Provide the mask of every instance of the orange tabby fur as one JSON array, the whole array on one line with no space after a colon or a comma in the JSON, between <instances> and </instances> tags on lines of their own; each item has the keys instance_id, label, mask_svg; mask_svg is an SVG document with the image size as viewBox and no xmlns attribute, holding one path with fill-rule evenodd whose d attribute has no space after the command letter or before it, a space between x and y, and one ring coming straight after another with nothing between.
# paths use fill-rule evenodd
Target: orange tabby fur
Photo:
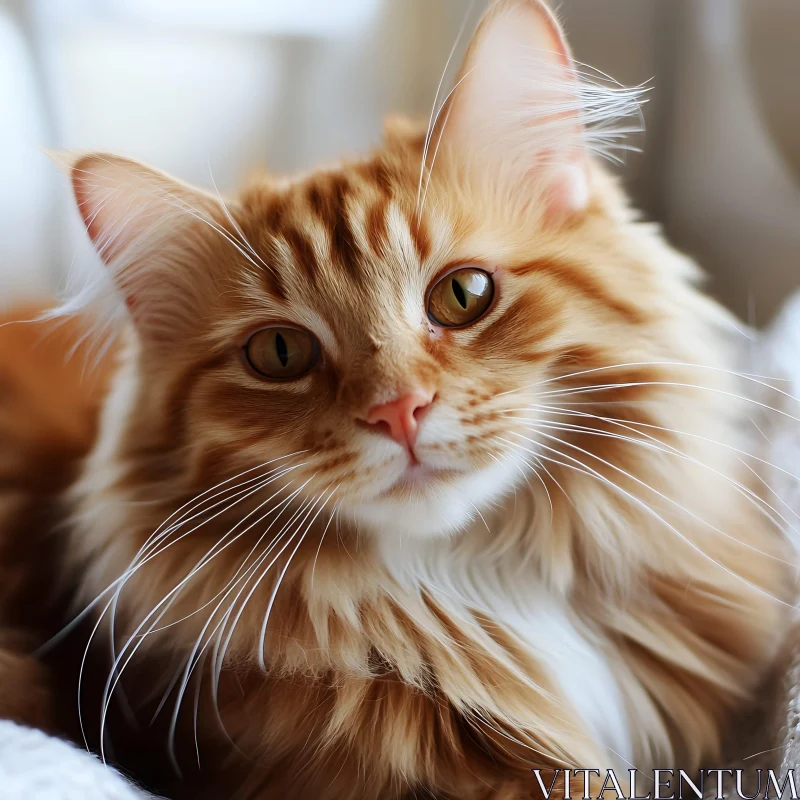
<instances>
[{"instance_id":1,"label":"orange tabby fur","mask_svg":"<svg viewBox=\"0 0 800 800\"><path fill-rule=\"evenodd\" d=\"M724 721L753 690L777 646L789 583L782 537L752 500L762 489L733 448L747 450L745 402L726 335L727 315L694 290L695 268L631 212L615 181L585 153L570 168L585 170L589 195L533 168L504 175L480 166L484 154L462 148L467 112L455 104L422 206L418 193L425 132L409 126L389 128L383 146L369 157L288 180L262 180L223 207L217 199L117 156L87 156L75 163L71 179L88 228L126 305L118 362L95 444L69 494L72 512L64 568L82 605L101 595L99 640L109 640L111 614L123 678L109 685L145 722L155 715L183 770L175 796L363 800L413 797L514 800L540 794L530 769L695 766L716 754ZM434 389L437 398L422 430L458 430L457 438L420 436L420 459L456 465L440 487L449 507L427 506L403 532L393 527L411 505L408 491L383 478L401 456L362 424L368 408L418 384ZM38 359L32 341L18 345L32 386L44 374L63 373L66 407L14 409L14 419L31 419L31 442L69 442L65 476L88 446L98 387L58 360L58 340L54 355ZM304 326L318 335L324 354L320 367L296 383L264 383L243 367L240 350L249 333L274 320ZM488 315L467 329L435 329L424 316L425 289L451 266L478 263L494 277L497 295ZM553 36L552 21L538 2L494 4L466 60L480 57L481 36L514 7L530 9ZM226 508L244 479L270 474L275 482ZM503 491L483 500L472 473L505 481ZM248 530L272 492L275 526L262 541L266 519ZM482 504L445 530L462 494ZM587 695L592 711L574 700L595 679L614 696ZM245 572L272 541L276 547L257 570ZM199 497L182 518L174 512Z\"/></svg>"},{"instance_id":2,"label":"orange tabby fur","mask_svg":"<svg viewBox=\"0 0 800 800\"><path fill-rule=\"evenodd\" d=\"M78 320L37 323L43 307L17 307L12 314L0 315L0 710L5 717L41 727L52 728L56 714L46 667L30 657L30 651L55 632L63 611L53 609L67 588L62 583L59 561L63 560L64 543L55 534L54 527L58 522L60 495L77 474L78 460L90 450L96 431L96 417L103 395L107 373L102 369L85 372L86 347L78 340L87 333Z\"/></svg>"}]
</instances>

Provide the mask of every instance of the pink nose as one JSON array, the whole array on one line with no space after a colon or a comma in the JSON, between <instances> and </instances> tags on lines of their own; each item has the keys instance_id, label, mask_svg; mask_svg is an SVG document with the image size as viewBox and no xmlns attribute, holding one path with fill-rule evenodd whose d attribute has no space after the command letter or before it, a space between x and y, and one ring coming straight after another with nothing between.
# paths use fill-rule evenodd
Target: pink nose
<instances>
[{"instance_id":1,"label":"pink nose","mask_svg":"<svg viewBox=\"0 0 800 800\"><path fill-rule=\"evenodd\" d=\"M419 427L434 398L434 393L420 390L415 390L393 401L372 407L367 413L366 422L382 432L388 435L397 442L411 450L415 443Z\"/></svg>"}]
</instances>

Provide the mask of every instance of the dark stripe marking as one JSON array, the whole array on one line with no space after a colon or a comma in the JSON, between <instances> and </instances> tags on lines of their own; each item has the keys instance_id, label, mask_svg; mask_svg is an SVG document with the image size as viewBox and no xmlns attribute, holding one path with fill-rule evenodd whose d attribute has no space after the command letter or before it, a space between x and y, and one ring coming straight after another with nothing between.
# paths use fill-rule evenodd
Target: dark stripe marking
<instances>
[{"instance_id":1,"label":"dark stripe marking","mask_svg":"<svg viewBox=\"0 0 800 800\"><path fill-rule=\"evenodd\" d=\"M304 270L306 274L312 281L316 279L319 271L319 266L314 248L311 240L308 235L296 227L287 225L282 232L282 236L291 250L296 266L300 269Z\"/></svg>"},{"instance_id":2,"label":"dark stripe marking","mask_svg":"<svg viewBox=\"0 0 800 800\"><path fill-rule=\"evenodd\" d=\"M561 283L569 285L577 292L591 300L602 303L627 320L631 324L643 324L646 320L640 309L624 303L611 295L596 281L577 266L573 266L554 259L539 259L510 268L512 274L523 276L535 273L541 273L551 276Z\"/></svg>"}]
</instances>

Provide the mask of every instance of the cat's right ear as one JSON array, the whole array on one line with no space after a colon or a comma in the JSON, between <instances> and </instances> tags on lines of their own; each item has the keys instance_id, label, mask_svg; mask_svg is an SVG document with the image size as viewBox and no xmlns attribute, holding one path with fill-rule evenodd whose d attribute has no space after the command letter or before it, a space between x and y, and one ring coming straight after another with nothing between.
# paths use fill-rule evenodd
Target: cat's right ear
<instances>
[{"instance_id":1,"label":"cat's right ear","mask_svg":"<svg viewBox=\"0 0 800 800\"><path fill-rule=\"evenodd\" d=\"M218 232L226 226L225 212L220 199L129 159L107 154L91 154L78 157L69 168L72 187L77 205L92 243L108 269L115 288L124 301L137 328L144 338L163 338L176 328L175 323L183 314L191 316L207 283L200 267L207 258L207 243L215 228Z\"/></svg>"}]
</instances>

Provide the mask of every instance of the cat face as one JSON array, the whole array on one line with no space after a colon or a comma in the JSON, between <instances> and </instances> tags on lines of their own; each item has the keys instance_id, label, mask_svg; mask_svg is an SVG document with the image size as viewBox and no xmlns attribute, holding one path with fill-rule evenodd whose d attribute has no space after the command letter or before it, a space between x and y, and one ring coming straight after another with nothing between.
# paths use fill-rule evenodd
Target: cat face
<instances>
[{"instance_id":1,"label":"cat face","mask_svg":"<svg viewBox=\"0 0 800 800\"><path fill-rule=\"evenodd\" d=\"M437 536L458 530L532 474L547 450L531 433L531 420L551 412L537 394L554 377L608 363L607 347L623 338L634 344L646 313L646 281L637 265L626 264L613 232L621 221L597 193L606 179L590 165L567 50L549 14L537 3L498 4L481 25L462 69L461 87L428 133L412 128L388 130L383 148L370 158L288 182L264 180L227 203L132 162L110 156L86 156L72 170L75 193L89 231L123 299L138 343L137 436L156 437L152 449L167 452L201 486L266 464L310 515L338 510L363 528L382 535ZM547 55L545 61L516 60L533 44Z\"/></svg>"},{"instance_id":2,"label":"cat face","mask_svg":"<svg viewBox=\"0 0 800 800\"><path fill-rule=\"evenodd\" d=\"M247 270L246 286L226 302L224 339L245 344L217 374L209 377L209 401L201 416L214 415L236 445L263 443L262 461L283 453L301 452L297 481L314 474L308 490L333 494L331 501L370 530L417 535L440 534L458 529L489 501L510 490L524 472L522 454L503 442L519 424L509 411L524 399L516 393L539 375L535 362L536 299L523 278L508 270L477 230L465 236L470 219L458 210L415 218L411 177L375 162L306 181L280 194L263 188L252 191L241 203L251 216L241 222L244 235L277 269L265 279L264 270ZM383 169L384 187L370 180L370 168Z\"/></svg>"}]
</instances>

